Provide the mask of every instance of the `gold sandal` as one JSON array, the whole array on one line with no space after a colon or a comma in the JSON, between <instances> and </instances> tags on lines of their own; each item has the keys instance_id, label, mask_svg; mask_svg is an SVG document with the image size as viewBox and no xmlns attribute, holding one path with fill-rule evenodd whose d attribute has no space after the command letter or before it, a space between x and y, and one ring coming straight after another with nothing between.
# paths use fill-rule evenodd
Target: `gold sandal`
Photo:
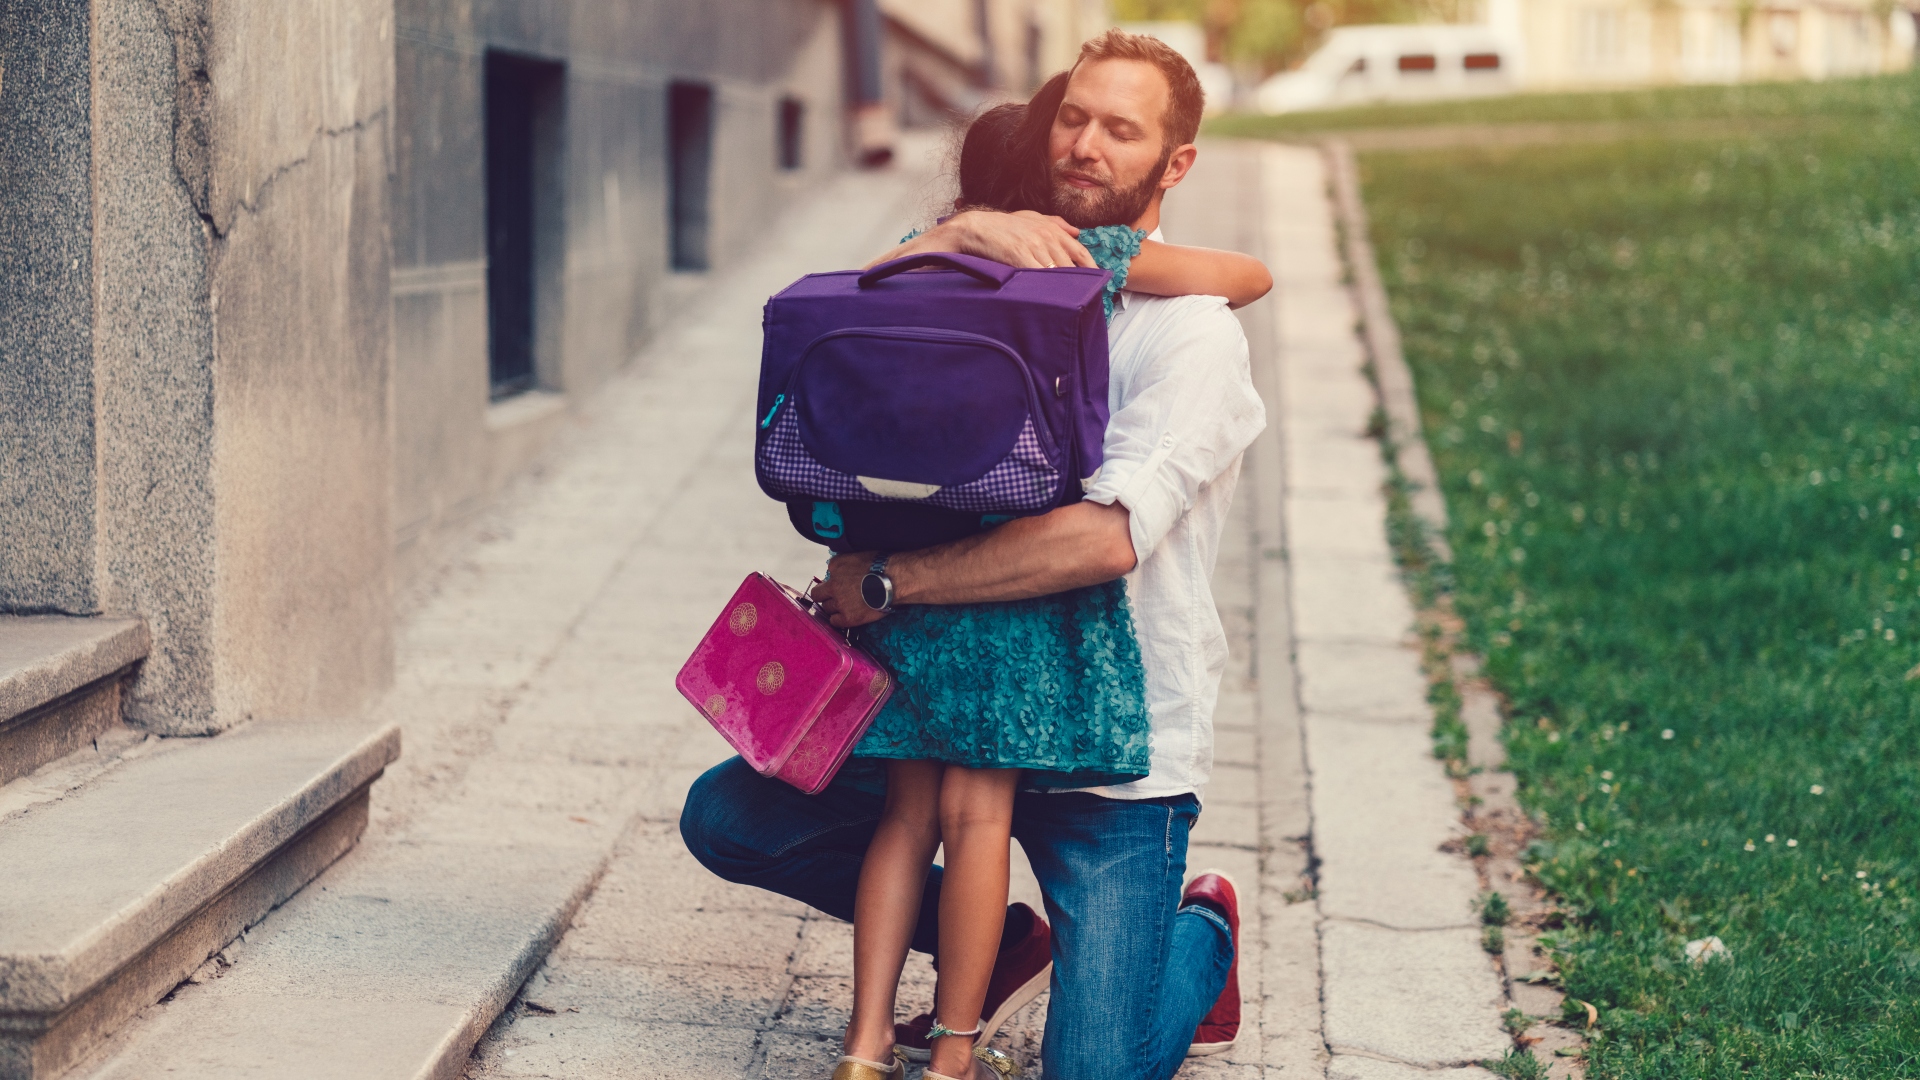
<instances>
[{"instance_id":1,"label":"gold sandal","mask_svg":"<svg viewBox=\"0 0 1920 1080\"><path fill-rule=\"evenodd\" d=\"M973 1051L973 1057L988 1066L1000 1080L1016 1080L1023 1075L1022 1069L1012 1057L1001 1051L986 1047L976 1047ZM974 1080L974 1077L961 1078L951 1077L928 1070L922 1073L921 1080Z\"/></svg>"},{"instance_id":2,"label":"gold sandal","mask_svg":"<svg viewBox=\"0 0 1920 1080\"><path fill-rule=\"evenodd\" d=\"M905 1061L896 1055L892 1059L891 1067L869 1060L846 1055L839 1058L830 1080L905 1080Z\"/></svg>"}]
</instances>

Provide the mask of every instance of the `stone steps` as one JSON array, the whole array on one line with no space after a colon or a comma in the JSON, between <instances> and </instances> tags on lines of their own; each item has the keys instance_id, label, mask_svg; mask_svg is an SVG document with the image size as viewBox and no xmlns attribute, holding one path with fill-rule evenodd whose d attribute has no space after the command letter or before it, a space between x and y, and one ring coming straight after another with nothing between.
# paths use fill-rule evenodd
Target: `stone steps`
<instances>
[{"instance_id":1,"label":"stone steps","mask_svg":"<svg viewBox=\"0 0 1920 1080\"><path fill-rule=\"evenodd\" d=\"M0 786L73 752L120 725L120 687L124 676L147 654L149 642L145 625L138 620L85 618L59 616L0 616Z\"/></svg>"},{"instance_id":2,"label":"stone steps","mask_svg":"<svg viewBox=\"0 0 1920 1080\"><path fill-rule=\"evenodd\" d=\"M398 728L369 723L262 721L212 739L151 739L126 730L119 717L119 678L144 655L147 634L138 622L33 617L0 619L0 761L12 782L0 787L0 1007L0 1080L47 1080L66 1070L138 1010L161 999L250 925L287 899L354 844L365 827L369 787L399 752Z\"/></svg>"},{"instance_id":3,"label":"stone steps","mask_svg":"<svg viewBox=\"0 0 1920 1080\"><path fill-rule=\"evenodd\" d=\"M149 1009L64 1078L68 1080L144 1080L165 1075L217 1080L270 1077L274 1080L458 1080L467 1070L470 1050L559 940L605 863L604 841L546 844L524 837L501 842L476 834L462 839L364 844L221 955L232 967L199 978L164 1003Z\"/></svg>"}]
</instances>

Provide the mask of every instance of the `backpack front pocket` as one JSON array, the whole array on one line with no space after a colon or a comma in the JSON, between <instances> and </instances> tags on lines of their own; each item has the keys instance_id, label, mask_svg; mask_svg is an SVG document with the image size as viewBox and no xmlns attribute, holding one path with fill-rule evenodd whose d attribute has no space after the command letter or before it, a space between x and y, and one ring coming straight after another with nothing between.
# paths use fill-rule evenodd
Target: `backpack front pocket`
<instances>
[{"instance_id":1,"label":"backpack front pocket","mask_svg":"<svg viewBox=\"0 0 1920 1080\"><path fill-rule=\"evenodd\" d=\"M964 511L1033 512L1051 507L1061 494L1063 463L1039 406L1033 375L1017 353L1000 341L965 332L924 328L850 328L823 335L808 346L767 419L759 461L763 482L775 497L917 502Z\"/></svg>"}]
</instances>

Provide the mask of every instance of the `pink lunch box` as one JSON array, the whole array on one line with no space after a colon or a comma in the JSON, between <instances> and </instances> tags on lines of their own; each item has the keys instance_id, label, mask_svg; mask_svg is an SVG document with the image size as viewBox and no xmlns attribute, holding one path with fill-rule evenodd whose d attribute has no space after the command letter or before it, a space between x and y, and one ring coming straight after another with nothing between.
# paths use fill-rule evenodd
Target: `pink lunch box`
<instances>
[{"instance_id":1,"label":"pink lunch box","mask_svg":"<svg viewBox=\"0 0 1920 1080\"><path fill-rule=\"evenodd\" d=\"M677 675L676 686L749 765L762 775L776 777L811 795L826 787L894 689L888 672L814 613L810 601L763 574L748 575Z\"/></svg>"}]
</instances>

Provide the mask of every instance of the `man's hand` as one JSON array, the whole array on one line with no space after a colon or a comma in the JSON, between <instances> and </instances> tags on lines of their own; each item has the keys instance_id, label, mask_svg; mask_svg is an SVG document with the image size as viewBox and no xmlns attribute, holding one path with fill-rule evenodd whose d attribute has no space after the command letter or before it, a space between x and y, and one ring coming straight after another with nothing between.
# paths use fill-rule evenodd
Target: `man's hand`
<instances>
[{"instance_id":1,"label":"man's hand","mask_svg":"<svg viewBox=\"0 0 1920 1080\"><path fill-rule=\"evenodd\" d=\"M837 555L830 561L827 575L811 592L821 611L830 616L831 625L843 629L869 624L885 617L886 613L867 606L861 591L861 583L879 553L870 551Z\"/></svg>"},{"instance_id":2,"label":"man's hand","mask_svg":"<svg viewBox=\"0 0 1920 1080\"><path fill-rule=\"evenodd\" d=\"M1078 240L1079 230L1062 219L1027 210L1010 214L991 211L963 211L917 237L898 246L868 266L924 252L954 252L976 256L1020 268L1046 268L1072 266L1096 267L1093 257Z\"/></svg>"}]
</instances>

